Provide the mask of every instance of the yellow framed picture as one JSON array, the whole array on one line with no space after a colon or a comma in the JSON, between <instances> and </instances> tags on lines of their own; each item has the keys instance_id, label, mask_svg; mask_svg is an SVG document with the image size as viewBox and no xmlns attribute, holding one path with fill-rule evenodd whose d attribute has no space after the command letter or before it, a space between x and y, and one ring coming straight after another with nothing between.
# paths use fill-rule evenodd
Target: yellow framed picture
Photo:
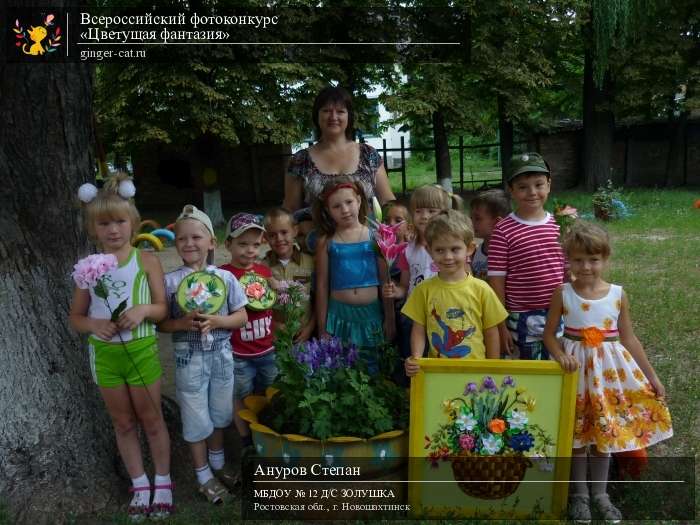
<instances>
[{"instance_id":1,"label":"yellow framed picture","mask_svg":"<svg viewBox=\"0 0 700 525\"><path fill-rule=\"evenodd\" d=\"M555 361L536 361L444 359L420 359L420 372L412 379L410 400L409 475L409 502L413 516L456 518L558 519L565 515L576 400L576 373L565 374Z\"/></svg>"}]
</instances>

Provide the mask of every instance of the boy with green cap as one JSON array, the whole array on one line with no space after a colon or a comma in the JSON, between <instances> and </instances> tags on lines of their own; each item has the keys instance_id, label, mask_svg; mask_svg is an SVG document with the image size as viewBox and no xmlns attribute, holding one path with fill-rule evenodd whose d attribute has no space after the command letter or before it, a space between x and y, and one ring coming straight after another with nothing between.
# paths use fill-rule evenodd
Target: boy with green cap
<instances>
[{"instance_id":1,"label":"boy with green cap","mask_svg":"<svg viewBox=\"0 0 700 525\"><path fill-rule=\"evenodd\" d=\"M515 211L496 224L491 237L488 258L488 280L509 313L505 323L500 326L502 351L511 356L523 359L548 359L549 355L542 341L542 334L553 291L564 281L565 269L565 258L559 242L559 228L553 216L544 209L551 187L550 167L538 153L531 152L512 156L507 182L508 191L515 204Z\"/></svg>"}]
</instances>

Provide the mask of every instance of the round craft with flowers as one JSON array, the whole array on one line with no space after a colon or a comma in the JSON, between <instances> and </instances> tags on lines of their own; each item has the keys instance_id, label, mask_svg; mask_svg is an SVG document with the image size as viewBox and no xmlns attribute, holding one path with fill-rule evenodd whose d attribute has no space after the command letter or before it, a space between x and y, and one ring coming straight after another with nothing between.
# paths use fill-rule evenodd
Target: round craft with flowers
<instances>
[{"instance_id":1,"label":"round craft with flowers","mask_svg":"<svg viewBox=\"0 0 700 525\"><path fill-rule=\"evenodd\" d=\"M272 308L276 300L276 292L270 286L265 278L253 272L246 272L239 280L240 283L248 300L248 307L253 310L260 311Z\"/></svg>"},{"instance_id":2,"label":"round craft with flowers","mask_svg":"<svg viewBox=\"0 0 700 525\"><path fill-rule=\"evenodd\" d=\"M226 286L223 280L219 276L212 272L204 271L197 271L186 276L179 284L176 294L176 299L179 306L184 312L198 311L205 314L213 314L219 311L223 305L226 298Z\"/></svg>"}]
</instances>

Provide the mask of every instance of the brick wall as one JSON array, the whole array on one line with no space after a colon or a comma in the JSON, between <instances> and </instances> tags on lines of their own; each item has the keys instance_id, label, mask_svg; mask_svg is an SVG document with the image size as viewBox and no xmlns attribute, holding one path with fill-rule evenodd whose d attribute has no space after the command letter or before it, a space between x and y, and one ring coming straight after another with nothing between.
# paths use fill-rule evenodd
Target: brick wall
<instances>
[{"instance_id":1,"label":"brick wall","mask_svg":"<svg viewBox=\"0 0 700 525\"><path fill-rule=\"evenodd\" d=\"M689 185L693 185L700 186L700 123L689 125L688 128L686 148L686 183Z\"/></svg>"},{"instance_id":2,"label":"brick wall","mask_svg":"<svg viewBox=\"0 0 700 525\"><path fill-rule=\"evenodd\" d=\"M556 133L538 136L538 147L539 153L543 156L550 166L552 174L552 187L553 191L560 191L574 187L577 185L579 177L579 161L578 154L580 138L580 130L573 130L571 131L563 131Z\"/></svg>"},{"instance_id":3,"label":"brick wall","mask_svg":"<svg viewBox=\"0 0 700 525\"><path fill-rule=\"evenodd\" d=\"M669 150L669 125L665 122L654 122L621 126L616 130L611 161L611 178L615 184L633 187L661 187L667 185L667 170ZM582 129L569 128L538 134L536 138L537 149L549 163L553 173L552 181L554 191L571 188L579 185L582 177L582 162L583 136ZM685 161L685 184L690 185L700 185L700 121L695 119L687 121Z\"/></svg>"}]
</instances>

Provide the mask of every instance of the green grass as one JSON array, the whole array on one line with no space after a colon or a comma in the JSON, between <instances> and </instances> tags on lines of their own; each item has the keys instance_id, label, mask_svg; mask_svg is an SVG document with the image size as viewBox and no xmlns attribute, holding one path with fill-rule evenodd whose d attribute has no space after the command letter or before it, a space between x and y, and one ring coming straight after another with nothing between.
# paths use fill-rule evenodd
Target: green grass
<instances>
[{"instance_id":1,"label":"green grass","mask_svg":"<svg viewBox=\"0 0 700 525\"><path fill-rule=\"evenodd\" d=\"M481 188L485 180L501 179L501 169L496 160L482 156L476 152L466 151L464 155L464 191L471 191ZM436 171L434 159L425 160L415 153L411 158L406 159L406 186L408 192L423 185L436 183ZM451 165L453 176L453 185L455 191L459 191L459 161L458 152L451 150ZM390 171L388 174L392 190L397 196L401 194L402 188L401 171Z\"/></svg>"}]
</instances>

